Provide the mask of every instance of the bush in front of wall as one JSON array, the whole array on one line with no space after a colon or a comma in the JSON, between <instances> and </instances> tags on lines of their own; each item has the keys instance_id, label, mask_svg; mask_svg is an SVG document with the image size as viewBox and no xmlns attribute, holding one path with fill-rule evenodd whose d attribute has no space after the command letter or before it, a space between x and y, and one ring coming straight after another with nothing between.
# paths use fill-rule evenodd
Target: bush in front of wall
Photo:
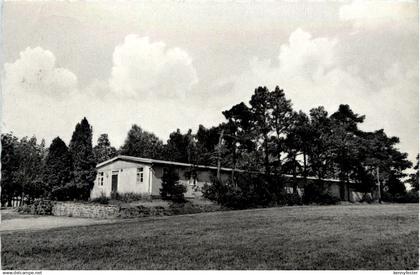
<instances>
[{"instance_id":1,"label":"bush in front of wall","mask_svg":"<svg viewBox=\"0 0 420 275\"><path fill-rule=\"evenodd\" d=\"M300 194L293 193L292 194L288 194L284 195L285 204L289 206L298 205L302 205L302 198L298 195Z\"/></svg>"},{"instance_id":2,"label":"bush in front of wall","mask_svg":"<svg viewBox=\"0 0 420 275\"><path fill-rule=\"evenodd\" d=\"M54 205L54 201L39 199L41 200L36 200L32 203L33 204L20 206L18 209L18 212L23 214L42 215L52 215L52 210Z\"/></svg>"},{"instance_id":3,"label":"bush in front of wall","mask_svg":"<svg viewBox=\"0 0 420 275\"><path fill-rule=\"evenodd\" d=\"M91 200L92 203L105 204L103 205L109 204L109 201L110 199L102 193L101 196L98 197Z\"/></svg>"},{"instance_id":4,"label":"bush in front of wall","mask_svg":"<svg viewBox=\"0 0 420 275\"><path fill-rule=\"evenodd\" d=\"M165 168L162 178L162 186L160 189L160 195L163 200L169 200L176 203L184 203L185 201L184 193L186 192L186 187L183 185L179 183L179 177L175 170L172 168L167 168L166 170Z\"/></svg>"},{"instance_id":5,"label":"bush in front of wall","mask_svg":"<svg viewBox=\"0 0 420 275\"><path fill-rule=\"evenodd\" d=\"M407 192L396 194L391 194L387 192L384 192L382 195L382 199L384 202L401 203L418 203L419 201L419 195L418 191L413 191L415 190Z\"/></svg>"},{"instance_id":6,"label":"bush in front of wall","mask_svg":"<svg viewBox=\"0 0 420 275\"><path fill-rule=\"evenodd\" d=\"M129 192L131 193L121 193L123 194L118 193L116 194L115 199L122 202L127 203L138 201L147 201L151 200L151 196L148 194L140 194Z\"/></svg>"},{"instance_id":7,"label":"bush in front of wall","mask_svg":"<svg viewBox=\"0 0 420 275\"><path fill-rule=\"evenodd\" d=\"M332 195L324 190L320 185L321 184L314 183L316 184L311 184L305 187L304 192L302 198L302 202L305 204L309 204L313 203L323 205L334 205L339 203L340 199L335 196Z\"/></svg>"},{"instance_id":8,"label":"bush in front of wall","mask_svg":"<svg viewBox=\"0 0 420 275\"><path fill-rule=\"evenodd\" d=\"M205 185L203 189L203 196L208 199L228 208L235 209L244 209L251 208L266 207L284 204L285 202L283 185L284 187L284 179L279 176L272 176L257 174L243 173L238 175L232 180L222 181L214 177L211 185Z\"/></svg>"}]
</instances>

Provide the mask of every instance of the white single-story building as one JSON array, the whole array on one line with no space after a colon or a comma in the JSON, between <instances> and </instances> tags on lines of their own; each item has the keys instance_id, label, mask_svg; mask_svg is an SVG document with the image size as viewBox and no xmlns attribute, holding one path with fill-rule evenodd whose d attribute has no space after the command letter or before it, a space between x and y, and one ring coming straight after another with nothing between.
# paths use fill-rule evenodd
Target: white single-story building
<instances>
[{"instance_id":1,"label":"white single-story building","mask_svg":"<svg viewBox=\"0 0 420 275\"><path fill-rule=\"evenodd\" d=\"M186 198L198 197L202 196L201 190L205 184L211 184L212 177L217 175L217 167L159 160L120 155L96 165L97 175L91 194L91 199L102 196L111 197L116 194L132 193L155 197L160 197L161 180L164 170L170 167L175 169L178 174L180 183L184 184L187 188L185 195ZM343 200L358 201L363 195L352 188L348 188L345 184L335 179L326 179L322 181L329 193ZM221 168L220 173L222 180L226 180L230 178L233 170L229 168ZM285 188L287 193L293 193L293 187L288 183ZM303 184L299 184L298 192L301 196L304 188ZM314 183L315 178L308 177L306 182ZM293 178L289 175L283 175L287 178ZM238 172L244 172L240 170L235 170Z\"/></svg>"},{"instance_id":2,"label":"white single-story building","mask_svg":"<svg viewBox=\"0 0 420 275\"><path fill-rule=\"evenodd\" d=\"M121 155L96 165L97 175L93 189L91 191L91 199L96 198L102 195L109 197L116 193L120 194L129 193L141 194L156 197L160 196L161 180L165 168L171 167L175 169L179 176L179 181L187 187L187 191L184 197L196 197L201 196L201 189L206 183L210 185L212 176L216 175L217 167L182 163ZM227 179L231 174L231 169L225 168L221 168L221 175L222 179Z\"/></svg>"}]
</instances>

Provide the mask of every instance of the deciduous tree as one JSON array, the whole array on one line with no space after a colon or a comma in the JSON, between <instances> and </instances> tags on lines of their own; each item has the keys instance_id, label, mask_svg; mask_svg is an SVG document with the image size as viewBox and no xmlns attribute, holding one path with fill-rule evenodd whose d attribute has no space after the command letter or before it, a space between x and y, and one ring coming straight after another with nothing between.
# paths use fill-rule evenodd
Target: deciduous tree
<instances>
[{"instance_id":1,"label":"deciduous tree","mask_svg":"<svg viewBox=\"0 0 420 275\"><path fill-rule=\"evenodd\" d=\"M147 158L160 159L163 154L163 143L155 134L145 131L138 125L134 124L127 134L127 137L123 145L120 150L121 154L124 155Z\"/></svg>"},{"instance_id":2,"label":"deciduous tree","mask_svg":"<svg viewBox=\"0 0 420 275\"><path fill-rule=\"evenodd\" d=\"M12 198L19 195L18 183L14 175L18 169L19 165L19 158L18 154L17 149L19 142L18 138L11 133L6 133L1 135L1 193L1 203L3 207L7 203L10 207L12 202Z\"/></svg>"}]
</instances>

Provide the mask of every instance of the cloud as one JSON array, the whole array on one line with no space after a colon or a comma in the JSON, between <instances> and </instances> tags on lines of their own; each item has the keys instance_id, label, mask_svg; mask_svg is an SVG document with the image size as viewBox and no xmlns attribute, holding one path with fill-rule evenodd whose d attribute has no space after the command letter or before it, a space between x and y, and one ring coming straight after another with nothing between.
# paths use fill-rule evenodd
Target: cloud
<instances>
[{"instance_id":1,"label":"cloud","mask_svg":"<svg viewBox=\"0 0 420 275\"><path fill-rule=\"evenodd\" d=\"M5 91L8 93L40 93L55 97L61 97L67 95L77 89L77 76L65 68L56 67L56 59L52 52L43 49L39 47L33 48L28 47L20 53L20 57L13 63L5 63Z\"/></svg>"},{"instance_id":2,"label":"cloud","mask_svg":"<svg viewBox=\"0 0 420 275\"><path fill-rule=\"evenodd\" d=\"M113 54L113 64L111 76L109 83L111 90L118 95L135 98L158 96L162 99L169 98L184 98L186 93L190 90L192 86L198 82L196 71L192 63L192 59L187 52L179 48L167 48L164 42L150 42L148 37L141 37L132 34L125 37L124 42L116 47Z\"/></svg>"},{"instance_id":3,"label":"cloud","mask_svg":"<svg viewBox=\"0 0 420 275\"><path fill-rule=\"evenodd\" d=\"M136 123L148 130L154 132L165 141L169 133L179 128L185 130L193 126L197 128L199 123L206 123L212 126L211 115L206 115L202 105L195 104L188 98L181 99L198 80L190 57L186 52L178 48L167 49L164 43L150 43L148 38L140 38L134 35L128 35L122 44L115 48L113 59L114 63L111 78L107 80L93 80L89 85L78 89L76 76L70 71L56 66L56 59L53 53L38 47L34 49L28 48L20 53L20 58L13 63L5 64L5 86L3 97L2 132L12 131L18 136L34 135L40 138L45 137L48 142L57 135L69 142L75 124L86 116L93 127L95 140L101 133L108 133L113 144L117 146L121 145L131 125ZM185 105L189 108L180 111ZM170 97L174 100L162 100Z\"/></svg>"},{"instance_id":4,"label":"cloud","mask_svg":"<svg viewBox=\"0 0 420 275\"><path fill-rule=\"evenodd\" d=\"M349 4L343 5L339 11L339 18L344 21L352 21L355 27L363 27L372 28L383 27L384 23L390 26L397 24L398 25L403 24L408 20L416 20L418 10L416 1L395 1L363 0L355 0Z\"/></svg>"},{"instance_id":5,"label":"cloud","mask_svg":"<svg viewBox=\"0 0 420 275\"><path fill-rule=\"evenodd\" d=\"M332 64L333 60L333 49L337 41L326 38L318 38L312 39L311 34L300 29L298 29L292 33L291 33L288 44L282 44L278 58L281 65L280 69L283 74L288 74L289 77L297 74L295 73L304 74L310 77L323 74L325 69L329 68Z\"/></svg>"},{"instance_id":6,"label":"cloud","mask_svg":"<svg viewBox=\"0 0 420 275\"><path fill-rule=\"evenodd\" d=\"M366 115L366 121L363 129L368 130L385 129L389 135L400 136L402 149L410 153L410 157L414 159L418 149L418 130L417 126L418 110L417 106L418 98L418 67L408 67L397 60L389 66L384 66L374 73L375 78L371 78L371 74L365 74L361 67L363 63L355 62L349 64L343 61L342 41L338 38L319 37L313 38L310 33L298 29L291 33L288 42L281 45L276 61L255 58L251 60L248 70L233 80L232 100L224 106L228 108L241 100L248 100L256 86L266 86L271 89L278 85L285 90L287 97L291 99L296 110L302 109L307 112L314 107L322 105L331 113L338 109L339 104L349 104L355 112Z\"/></svg>"}]
</instances>

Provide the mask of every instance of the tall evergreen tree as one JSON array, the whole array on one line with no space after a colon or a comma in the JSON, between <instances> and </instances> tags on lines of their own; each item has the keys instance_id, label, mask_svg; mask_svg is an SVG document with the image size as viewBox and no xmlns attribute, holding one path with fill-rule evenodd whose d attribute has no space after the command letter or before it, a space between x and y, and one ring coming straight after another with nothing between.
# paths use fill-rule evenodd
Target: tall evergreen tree
<instances>
[{"instance_id":1,"label":"tall evergreen tree","mask_svg":"<svg viewBox=\"0 0 420 275\"><path fill-rule=\"evenodd\" d=\"M164 158L168 160L187 163L196 163L195 139L190 128L186 134L182 134L178 128L176 131L171 133L169 138L165 147L165 154Z\"/></svg>"},{"instance_id":2,"label":"tall evergreen tree","mask_svg":"<svg viewBox=\"0 0 420 275\"><path fill-rule=\"evenodd\" d=\"M330 116L331 121L332 139L331 146L333 154L332 155L332 159L335 163L336 170L338 170L336 174L341 181L349 183L350 180L355 178L358 170L357 168L362 160L360 153L360 131L358 128L358 124L363 123L365 116L360 116L352 111L349 105L345 105L341 104L338 110ZM347 183L347 194L350 194L349 185Z\"/></svg>"},{"instance_id":3,"label":"tall evergreen tree","mask_svg":"<svg viewBox=\"0 0 420 275\"><path fill-rule=\"evenodd\" d=\"M108 134L101 134L97 140L97 144L93 149L94 154L96 163L100 163L116 156L117 155L117 151L115 147L111 146L111 144L108 137Z\"/></svg>"},{"instance_id":4,"label":"tall evergreen tree","mask_svg":"<svg viewBox=\"0 0 420 275\"><path fill-rule=\"evenodd\" d=\"M171 167L169 167L165 169L162 177L162 185L160 189L160 194L163 200L170 200L174 202L183 202L185 201L184 194L186 191L186 187L180 183L179 182L179 176L175 169Z\"/></svg>"},{"instance_id":5,"label":"tall evergreen tree","mask_svg":"<svg viewBox=\"0 0 420 275\"><path fill-rule=\"evenodd\" d=\"M219 126L220 130L224 130L223 138L227 153L225 163L234 168L236 168L244 152L256 149L255 143L255 135L253 130L254 124L253 125L254 117L249 107L247 106L242 102L223 112L223 116L229 121Z\"/></svg>"},{"instance_id":6,"label":"tall evergreen tree","mask_svg":"<svg viewBox=\"0 0 420 275\"><path fill-rule=\"evenodd\" d=\"M333 155L332 147L332 143L334 138L331 128L331 120L328 116L328 112L321 105L320 107L314 108L310 110L310 127L311 135L310 146L308 154L311 171L318 179L323 179L327 177L332 177L332 169L334 165L332 157Z\"/></svg>"},{"instance_id":7,"label":"tall evergreen tree","mask_svg":"<svg viewBox=\"0 0 420 275\"><path fill-rule=\"evenodd\" d=\"M71 199L69 196L72 192L68 192L67 187L71 185L72 179L72 157L65 143L57 136L52 142L49 148L47 156L45 162L43 178L44 181L47 186L52 198L60 200Z\"/></svg>"},{"instance_id":8,"label":"tall evergreen tree","mask_svg":"<svg viewBox=\"0 0 420 275\"><path fill-rule=\"evenodd\" d=\"M252 128L255 135L255 140L258 148L262 151L263 158L263 163L264 169L266 174L270 174L270 134L272 130L271 119L270 117L271 113L269 98L270 98L270 93L267 87L258 87L254 92L249 103L251 105L250 109L252 114Z\"/></svg>"},{"instance_id":9,"label":"tall evergreen tree","mask_svg":"<svg viewBox=\"0 0 420 275\"><path fill-rule=\"evenodd\" d=\"M287 136L290 132L292 126L294 113L292 107L291 100L286 99L284 91L277 86L276 86L274 91L270 92L268 100L270 107L269 123L272 127L274 134L271 138L272 142L271 143L270 150L272 155L275 160L273 164L277 171L282 171L281 167L284 161L281 159L282 153L286 151L285 141ZM292 161L295 162L296 156L296 151L289 151L290 160L294 160Z\"/></svg>"},{"instance_id":10,"label":"tall evergreen tree","mask_svg":"<svg viewBox=\"0 0 420 275\"><path fill-rule=\"evenodd\" d=\"M88 199L90 195L90 191L93 187L96 174L95 168L96 164L92 146L92 128L86 118L83 118L81 122L77 124L74 131L70 142L69 149L73 159L74 175L74 185L75 197L79 199Z\"/></svg>"},{"instance_id":11,"label":"tall evergreen tree","mask_svg":"<svg viewBox=\"0 0 420 275\"><path fill-rule=\"evenodd\" d=\"M285 146L285 151L287 152L287 156L282 168L283 173L292 174L294 178L294 192L297 192L297 176L300 172L306 181L308 173L308 160L307 160L311 138L311 130L308 116L303 112L301 111L292 113L290 128L286 131L288 132L284 142ZM302 162L299 161L299 156L301 156Z\"/></svg>"},{"instance_id":12,"label":"tall evergreen tree","mask_svg":"<svg viewBox=\"0 0 420 275\"><path fill-rule=\"evenodd\" d=\"M406 182L410 184L413 191L419 191L419 153L416 158L416 163L414 167L412 168L415 170L412 174L411 172L409 179Z\"/></svg>"},{"instance_id":13,"label":"tall evergreen tree","mask_svg":"<svg viewBox=\"0 0 420 275\"><path fill-rule=\"evenodd\" d=\"M198 130L195 136L197 144L197 154L198 158L197 163L205 165L216 165L217 161L217 156L216 147L218 144L220 133L220 127L215 127L207 128L200 124Z\"/></svg>"}]
</instances>

